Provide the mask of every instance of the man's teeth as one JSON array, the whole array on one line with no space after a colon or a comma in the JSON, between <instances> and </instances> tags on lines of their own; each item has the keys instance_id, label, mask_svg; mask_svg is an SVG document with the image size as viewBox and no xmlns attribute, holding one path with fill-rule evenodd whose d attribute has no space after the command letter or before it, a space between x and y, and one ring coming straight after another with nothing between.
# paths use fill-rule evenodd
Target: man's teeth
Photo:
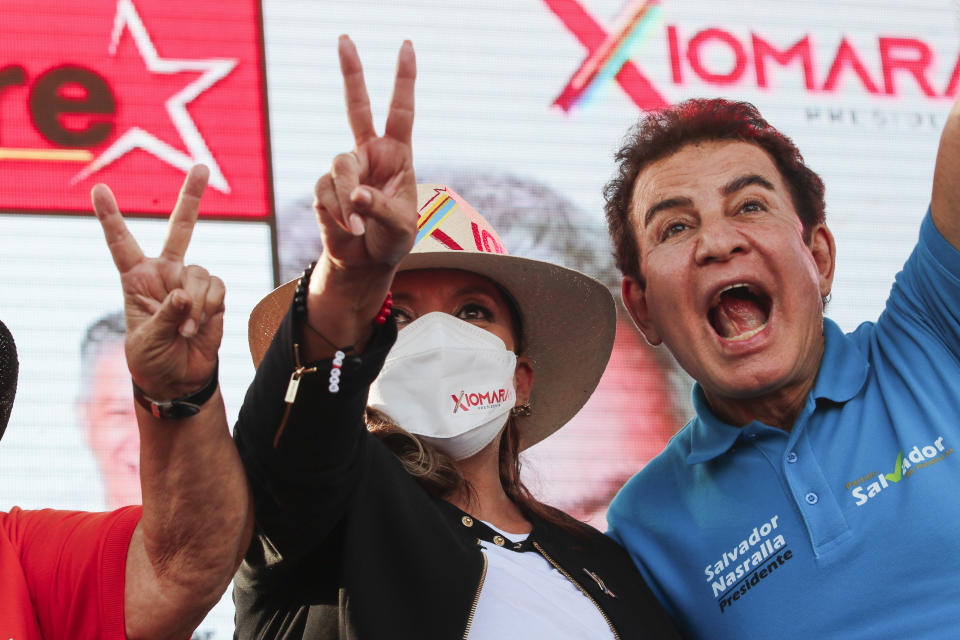
<instances>
[{"instance_id":1,"label":"man's teeth","mask_svg":"<svg viewBox=\"0 0 960 640\"><path fill-rule=\"evenodd\" d=\"M725 287L716 293L715 298L715 304L721 300L723 294L729 291L740 288L744 289L748 292L752 294L753 290L749 284L743 283L735 283Z\"/></svg>"},{"instance_id":2,"label":"man's teeth","mask_svg":"<svg viewBox=\"0 0 960 640\"><path fill-rule=\"evenodd\" d=\"M765 321L763 324L753 329L737 335L725 338L726 340L733 341L741 341L746 340L756 335L760 332L768 325Z\"/></svg>"},{"instance_id":3,"label":"man's teeth","mask_svg":"<svg viewBox=\"0 0 960 640\"><path fill-rule=\"evenodd\" d=\"M722 289L718 294L722 294L727 291L742 287L749 290L749 285L742 283L736 283L728 286Z\"/></svg>"}]
</instances>

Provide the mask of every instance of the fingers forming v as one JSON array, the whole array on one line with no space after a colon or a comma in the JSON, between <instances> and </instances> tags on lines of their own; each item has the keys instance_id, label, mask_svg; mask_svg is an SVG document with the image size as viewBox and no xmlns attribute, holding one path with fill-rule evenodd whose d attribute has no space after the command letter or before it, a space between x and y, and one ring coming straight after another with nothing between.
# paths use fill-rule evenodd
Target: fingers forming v
<instances>
[{"instance_id":1,"label":"fingers forming v","mask_svg":"<svg viewBox=\"0 0 960 640\"><path fill-rule=\"evenodd\" d=\"M411 143L414 115L414 87L416 75L416 60L412 43L408 39L402 44L398 57L394 88L384 134L408 145Z\"/></svg>"},{"instance_id":2,"label":"fingers forming v","mask_svg":"<svg viewBox=\"0 0 960 640\"><path fill-rule=\"evenodd\" d=\"M338 52L343 79L348 120L354 136L356 146L359 147L369 140L376 137L368 93L366 88L363 70L355 45L347 35L341 35L338 42Z\"/></svg>"},{"instance_id":3,"label":"fingers forming v","mask_svg":"<svg viewBox=\"0 0 960 640\"><path fill-rule=\"evenodd\" d=\"M96 184L91 192L91 196L95 213L100 223L115 265L120 273L124 274L144 259L144 255L134 237L129 233L112 192L105 184Z\"/></svg>"},{"instance_id":4,"label":"fingers forming v","mask_svg":"<svg viewBox=\"0 0 960 640\"><path fill-rule=\"evenodd\" d=\"M182 264L196 222L199 214L199 205L209 177L209 170L206 166L198 164L193 166L186 176L175 206L169 220L167 234L161 254L162 258Z\"/></svg>"}]
</instances>

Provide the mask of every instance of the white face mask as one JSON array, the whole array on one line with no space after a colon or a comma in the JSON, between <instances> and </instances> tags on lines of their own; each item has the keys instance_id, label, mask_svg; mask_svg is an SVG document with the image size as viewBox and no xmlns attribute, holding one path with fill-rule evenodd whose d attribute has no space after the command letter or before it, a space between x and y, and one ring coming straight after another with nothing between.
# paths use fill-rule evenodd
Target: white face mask
<instances>
[{"instance_id":1,"label":"white face mask","mask_svg":"<svg viewBox=\"0 0 960 640\"><path fill-rule=\"evenodd\" d=\"M386 414L400 427L419 436L457 460L472 456L493 440L507 422L510 409L517 403L513 379L518 357L506 348L504 342L492 333L442 312L431 312L415 320L400 332L379 375L370 387L368 405Z\"/></svg>"}]
</instances>

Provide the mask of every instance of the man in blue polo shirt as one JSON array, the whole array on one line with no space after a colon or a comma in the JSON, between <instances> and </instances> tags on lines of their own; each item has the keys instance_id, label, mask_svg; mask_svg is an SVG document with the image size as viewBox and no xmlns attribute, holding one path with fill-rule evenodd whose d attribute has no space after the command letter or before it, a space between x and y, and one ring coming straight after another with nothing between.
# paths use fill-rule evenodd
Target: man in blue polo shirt
<instances>
[{"instance_id":1,"label":"man in blue polo shirt","mask_svg":"<svg viewBox=\"0 0 960 640\"><path fill-rule=\"evenodd\" d=\"M833 279L836 245L824 219L823 187L790 140L771 127L750 104L696 99L647 116L618 155L620 174L607 187L607 217L623 279L623 300L650 343L665 344L694 379L695 418L675 436L664 452L627 483L609 507L610 535L623 544L662 601L689 635L704 638L949 638L960 615L960 454L960 310L960 108L955 107L945 127L937 160L932 201L915 250L898 276L881 318L846 335L822 313Z\"/></svg>"}]
</instances>

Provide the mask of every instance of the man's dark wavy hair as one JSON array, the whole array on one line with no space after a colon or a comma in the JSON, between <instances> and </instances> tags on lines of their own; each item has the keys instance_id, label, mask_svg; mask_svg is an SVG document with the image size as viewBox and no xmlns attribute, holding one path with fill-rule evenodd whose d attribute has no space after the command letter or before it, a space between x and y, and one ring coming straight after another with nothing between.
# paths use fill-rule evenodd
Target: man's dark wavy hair
<instances>
[{"instance_id":1,"label":"man's dark wavy hair","mask_svg":"<svg viewBox=\"0 0 960 640\"><path fill-rule=\"evenodd\" d=\"M14 340L10 332L4 323L0 320L0 437L6 428L12 408L17 386L19 364Z\"/></svg>"},{"instance_id":2,"label":"man's dark wavy hair","mask_svg":"<svg viewBox=\"0 0 960 640\"><path fill-rule=\"evenodd\" d=\"M618 167L617 175L604 187L605 213L609 232L613 242L616 265L624 276L630 276L645 287L640 269L638 240L631 214L634 185L639 174L651 164L675 153L687 145L700 142L722 140L741 141L755 144L769 153L789 188L792 202L803 225L805 241L809 242L811 229L825 220L824 186L818 175L806 166L798 149L790 139L769 124L752 104L721 99L691 99L646 115L631 129L615 157Z\"/></svg>"}]
</instances>

